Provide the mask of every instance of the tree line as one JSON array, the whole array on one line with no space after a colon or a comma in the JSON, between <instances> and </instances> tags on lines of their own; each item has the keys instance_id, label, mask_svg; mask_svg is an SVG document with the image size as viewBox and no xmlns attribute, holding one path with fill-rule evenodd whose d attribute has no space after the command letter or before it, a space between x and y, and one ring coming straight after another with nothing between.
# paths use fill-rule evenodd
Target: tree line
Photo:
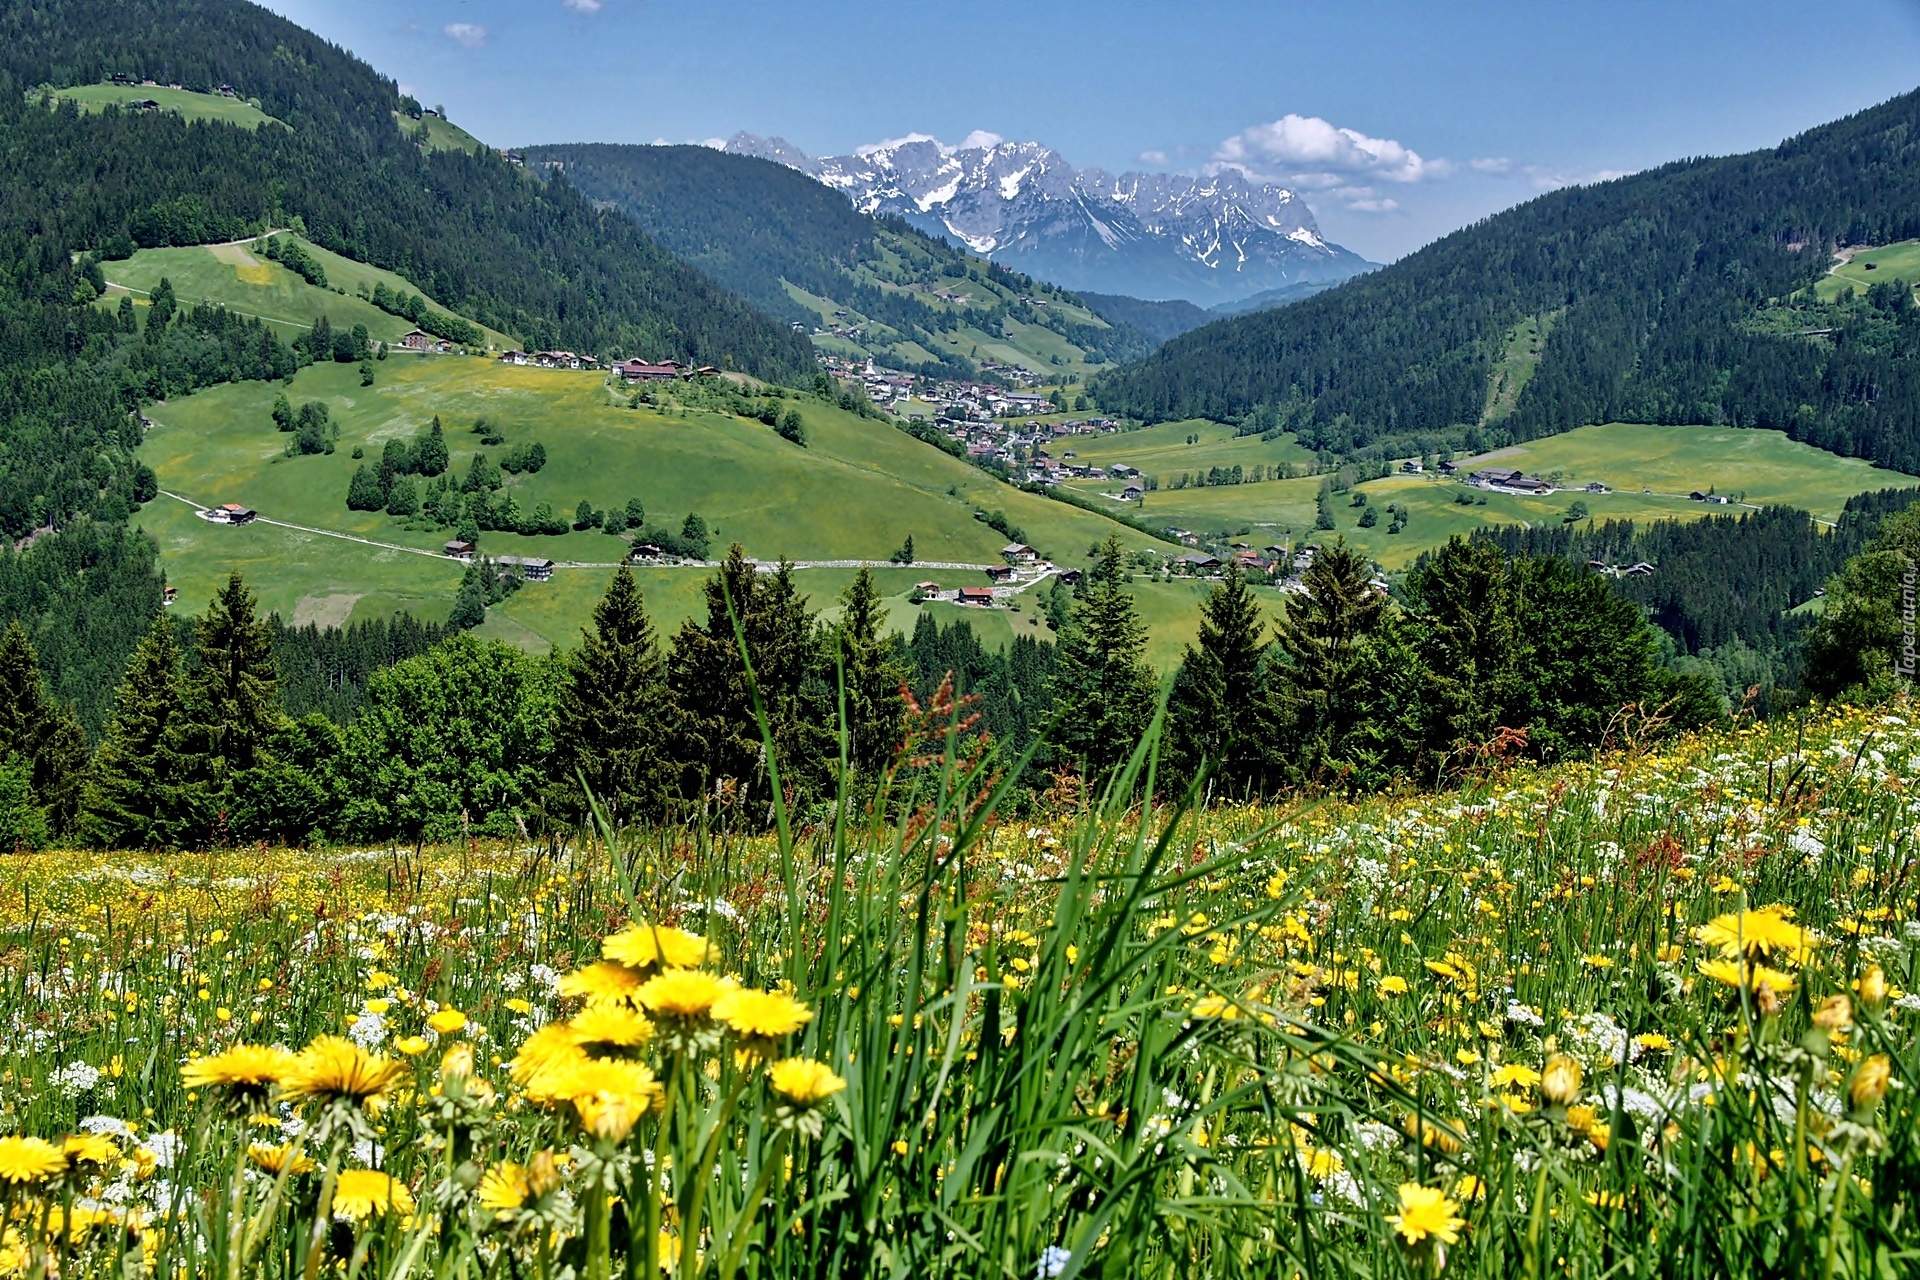
<instances>
[{"instance_id":1,"label":"tree line","mask_svg":"<svg viewBox=\"0 0 1920 1280\"><path fill-rule=\"evenodd\" d=\"M1199 416L1239 420L1261 407L1279 410L1309 448L1420 453L1447 442L1477 451L1597 422L1712 423L1777 428L1811 444L1912 472L1920 467L1920 351L1912 341L1911 295L1899 288L1833 308L1810 297L1838 246L1880 244L1920 236L1920 94L1908 94L1751 155L1677 162L1620 180L1552 192L1442 238L1399 262L1289 306L1205 326L1094 382L1103 408L1155 421ZM1507 415L1486 423L1488 383L1514 326L1532 318L1548 326L1536 371Z\"/></svg>"}]
</instances>

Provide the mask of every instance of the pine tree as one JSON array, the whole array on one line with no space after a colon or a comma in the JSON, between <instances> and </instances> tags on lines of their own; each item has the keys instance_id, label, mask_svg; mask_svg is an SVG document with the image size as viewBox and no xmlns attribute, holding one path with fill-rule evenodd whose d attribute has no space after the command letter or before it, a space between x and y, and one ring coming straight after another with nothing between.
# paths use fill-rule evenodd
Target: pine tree
<instances>
[{"instance_id":1,"label":"pine tree","mask_svg":"<svg viewBox=\"0 0 1920 1280\"><path fill-rule=\"evenodd\" d=\"M1266 647L1261 609L1236 563L1202 604L1199 640L1187 649L1172 691L1169 712L1170 755L1176 771L1191 779L1204 763L1211 763L1222 786L1232 795L1255 794L1269 786L1266 744L1271 733L1269 696L1263 662Z\"/></svg>"},{"instance_id":2,"label":"pine tree","mask_svg":"<svg viewBox=\"0 0 1920 1280\"><path fill-rule=\"evenodd\" d=\"M39 670L37 655L24 629L15 621L0 638L0 762L16 761L26 769L32 804L43 810L53 834L66 832L76 815L87 754L85 734L72 711L49 697Z\"/></svg>"},{"instance_id":3,"label":"pine tree","mask_svg":"<svg viewBox=\"0 0 1920 1280\"><path fill-rule=\"evenodd\" d=\"M1303 577L1304 594L1291 597L1288 609L1275 627L1275 641L1282 661L1274 670L1275 689L1292 771L1300 778L1313 778L1345 759L1349 739L1362 719L1360 698L1369 641L1385 617L1387 597L1371 585L1367 559L1340 539L1316 555Z\"/></svg>"},{"instance_id":4,"label":"pine tree","mask_svg":"<svg viewBox=\"0 0 1920 1280\"><path fill-rule=\"evenodd\" d=\"M1127 761L1154 713L1155 679L1142 658L1146 635L1131 594L1125 589L1118 538L1107 539L1060 641L1052 681L1057 728L1056 745L1091 781L1102 781Z\"/></svg>"},{"instance_id":5,"label":"pine tree","mask_svg":"<svg viewBox=\"0 0 1920 1280\"><path fill-rule=\"evenodd\" d=\"M578 795L577 771L614 823L630 822L657 809L661 784L660 743L664 708L664 664L653 627L631 572L624 566L617 570L603 599L594 609L593 628L567 661L560 686L554 736L557 765L557 808L577 813L584 810L584 798Z\"/></svg>"},{"instance_id":6,"label":"pine tree","mask_svg":"<svg viewBox=\"0 0 1920 1280\"><path fill-rule=\"evenodd\" d=\"M272 734L284 721L278 702L278 678L273 658L270 627L258 617L256 600L236 571L212 600L197 629L196 664L187 681L188 712L205 758L201 768L217 780L256 766Z\"/></svg>"},{"instance_id":7,"label":"pine tree","mask_svg":"<svg viewBox=\"0 0 1920 1280\"><path fill-rule=\"evenodd\" d=\"M754 685L771 737L784 784L805 792L825 783L832 742L832 697L821 675L820 650L812 617L794 585L790 565L783 563L775 573L762 579L736 543L706 587L707 617L704 626L689 619L677 634L668 659L668 684L673 704L670 758L679 763L679 793L691 800L710 794L714 786L727 778L764 800L767 780L762 737L733 620L737 614L753 669Z\"/></svg>"},{"instance_id":8,"label":"pine tree","mask_svg":"<svg viewBox=\"0 0 1920 1280\"><path fill-rule=\"evenodd\" d=\"M184 702L178 651L168 619L158 620L134 653L116 696L114 712L85 789L81 831L89 843L108 848L141 849L160 847L174 842L168 829L173 775L168 740Z\"/></svg>"},{"instance_id":9,"label":"pine tree","mask_svg":"<svg viewBox=\"0 0 1920 1280\"><path fill-rule=\"evenodd\" d=\"M898 748L905 708L902 690L910 674L895 637L882 634L883 608L871 572L863 566L842 596L842 616L835 630L845 701L845 725L849 740L848 756L857 774L871 776L888 766Z\"/></svg>"}]
</instances>

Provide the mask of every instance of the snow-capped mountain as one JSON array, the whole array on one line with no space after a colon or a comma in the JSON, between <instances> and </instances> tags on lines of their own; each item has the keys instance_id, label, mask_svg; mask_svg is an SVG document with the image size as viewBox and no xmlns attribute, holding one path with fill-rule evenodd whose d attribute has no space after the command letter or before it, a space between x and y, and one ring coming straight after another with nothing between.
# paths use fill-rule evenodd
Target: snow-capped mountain
<instances>
[{"instance_id":1,"label":"snow-capped mountain","mask_svg":"<svg viewBox=\"0 0 1920 1280\"><path fill-rule=\"evenodd\" d=\"M1049 146L975 134L957 147L917 134L838 157L812 158L785 140L739 133L725 149L789 165L846 194L863 213L900 216L915 226L1029 274L1075 289L1151 298L1186 298L1206 306L1288 286L1344 279L1374 265L1321 237L1311 211L1295 192L1251 181L1234 169L1199 176L1078 170Z\"/></svg>"}]
</instances>

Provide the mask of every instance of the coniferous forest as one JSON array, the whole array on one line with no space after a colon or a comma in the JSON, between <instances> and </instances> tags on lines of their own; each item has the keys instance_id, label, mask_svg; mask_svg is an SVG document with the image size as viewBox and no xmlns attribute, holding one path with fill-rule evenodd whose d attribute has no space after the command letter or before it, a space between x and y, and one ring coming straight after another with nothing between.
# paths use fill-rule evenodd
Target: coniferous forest
<instances>
[{"instance_id":1,"label":"coniferous forest","mask_svg":"<svg viewBox=\"0 0 1920 1280\"><path fill-rule=\"evenodd\" d=\"M1908 291L1890 287L1841 306L1817 304L1809 294L1840 246L1888 243L1920 235L1920 92L1800 134L1768 152L1674 163L1626 178L1553 192L1446 236L1397 263L1286 307L1207 325L1098 380L1097 393L1111 410L1157 421L1197 416L1268 421L1295 429L1310 448L1399 456L1453 445L1476 451L1600 422L1704 423L1780 429L1814 446L1911 472L1920 469L1920 322ZM1512 327L1532 318L1549 329L1537 369L1507 416L1484 422L1489 382Z\"/></svg>"}]
</instances>

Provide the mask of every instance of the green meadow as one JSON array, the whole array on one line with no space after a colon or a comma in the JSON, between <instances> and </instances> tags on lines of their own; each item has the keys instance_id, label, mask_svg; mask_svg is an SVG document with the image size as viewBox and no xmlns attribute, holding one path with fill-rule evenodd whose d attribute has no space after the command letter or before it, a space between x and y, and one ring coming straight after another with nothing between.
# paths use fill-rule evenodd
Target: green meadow
<instances>
[{"instance_id":1,"label":"green meadow","mask_svg":"<svg viewBox=\"0 0 1920 1280\"><path fill-rule=\"evenodd\" d=\"M336 330L364 323L372 339L393 343L413 328L412 322L374 307L367 297L378 283L409 294L422 292L399 275L354 261L303 240L299 242L325 269L328 287L321 290L279 263L268 260L247 243L138 250L130 259L101 264L110 287L100 306L116 306L118 295L132 291L139 306L163 278L169 281L182 305L209 301L272 323L284 338L311 326L317 316L324 314ZM503 347L513 345L507 336L487 329L488 342Z\"/></svg>"},{"instance_id":2,"label":"green meadow","mask_svg":"<svg viewBox=\"0 0 1920 1280\"><path fill-rule=\"evenodd\" d=\"M1091 545L1116 532L1131 547L1173 548L1091 513L1006 487L982 472L889 426L810 399L795 401L807 426L809 448L794 446L760 423L711 412L631 409L609 391L601 374L506 366L474 356L396 356L376 364L376 385L362 388L356 366L330 364L303 368L285 392L294 404L323 401L340 433L333 455L291 456L269 413L279 385L229 384L150 408L154 424L140 453L168 494L143 510L141 521L161 542L164 566L187 606L196 610L231 567L244 571L268 607L304 620L345 621L406 609L422 616L446 616L461 567L436 554L451 532L377 512L350 512L344 500L355 467L378 458L388 439L414 437L439 415L458 478L480 451L497 461L512 444L540 442L550 459L539 473L506 478L523 509L544 501L568 517L583 497L602 510L640 497L651 521L676 526L692 511L708 519L716 551L737 540L755 557L814 561L887 559L911 534L919 560L994 564L1006 539L975 516L975 508L1004 511L1029 542L1062 563L1080 563ZM595 531L548 537L487 533L482 547L491 554L547 557L564 565L549 583L532 584L494 611L489 628L532 647L572 643L627 542ZM648 569L643 576L658 616L669 626L700 608L698 569ZM904 597L918 580L934 580L946 589L987 582L979 571L915 567L881 570L883 590ZM264 521L240 528L210 525L193 508L237 501L260 512ZM823 606L851 580L852 569L805 569L805 589ZM485 447L471 429L480 416L503 431L506 444Z\"/></svg>"},{"instance_id":3,"label":"green meadow","mask_svg":"<svg viewBox=\"0 0 1920 1280\"><path fill-rule=\"evenodd\" d=\"M1145 474L1158 477L1163 488L1182 472L1204 472L1211 468L1293 465L1311 466L1315 456L1289 436L1266 442L1258 435L1238 436L1231 425L1195 419L1113 433L1063 438L1048 448L1051 456L1061 460L1069 450L1077 463L1110 466L1118 464L1133 466Z\"/></svg>"},{"instance_id":4,"label":"green meadow","mask_svg":"<svg viewBox=\"0 0 1920 1280\"><path fill-rule=\"evenodd\" d=\"M111 105L124 106L133 101L150 100L158 103L161 110L179 115L189 120L212 120L248 127L283 123L244 100L159 86L125 86L101 83L57 90L56 98L76 103L84 112L96 113Z\"/></svg>"},{"instance_id":5,"label":"green meadow","mask_svg":"<svg viewBox=\"0 0 1920 1280\"><path fill-rule=\"evenodd\" d=\"M1335 496L1336 531L1392 571L1405 568L1424 551L1492 524L1561 522L1577 501L1597 520L1687 518L1745 509L1691 502L1688 493L1713 490L1752 505L1784 504L1798 507L1825 521L1835 520L1848 498L1863 491L1920 484L1920 479L1790 441L1782 432L1717 427L1610 424L1583 428L1458 462L1464 471L1499 464L1576 488L1539 497L1481 492L1435 474L1393 476L1359 485L1377 510L1377 524L1369 530L1357 525L1365 507L1350 507L1351 494ZM1258 547L1271 539L1328 536L1314 530L1319 477L1171 491L1164 486L1146 495L1136 512L1145 519L1204 532L1238 535ZM1171 425L1105 437L1075 451L1087 460L1121 461L1130 439L1160 431L1177 443L1200 428L1192 424ZM1402 533L1389 534L1388 503L1407 507L1411 518ZM1117 489L1114 481L1082 481L1073 487L1091 495ZM1138 449L1124 459L1151 474L1167 474L1134 458L1166 456ZM1579 488L1595 480L1610 486L1608 494L1587 494ZM1239 448L1243 441L1225 441L1214 447ZM1472 506L1457 500L1471 494Z\"/></svg>"},{"instance_id":6,"label":"green meadow","mask_svg":"<svg viewBox=\"0 0 1920 1280\"><path fill-rule=\"evenodd\" d=\"M1816 296L1823 301L1832 301L1844 290L1856 288L1863 292L1868 285L1893 279L1903 279L1910 285L1920 286L1920 240L1907 240L1853 254L1844 264L1837 265L1815 285Z\"/></svg>"}]
</instances>

